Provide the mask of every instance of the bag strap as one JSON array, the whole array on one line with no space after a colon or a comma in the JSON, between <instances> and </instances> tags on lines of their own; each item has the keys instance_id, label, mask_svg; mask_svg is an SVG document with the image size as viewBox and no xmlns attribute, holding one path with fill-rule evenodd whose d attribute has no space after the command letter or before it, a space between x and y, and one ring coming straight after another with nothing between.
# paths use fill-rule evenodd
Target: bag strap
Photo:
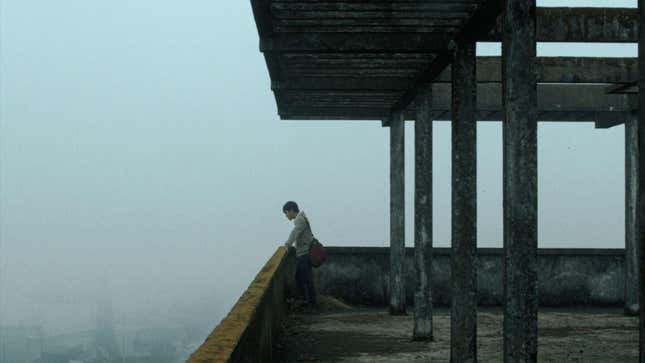
<instances>
[{"instance_id":1,"label":"bag strap","mask_svg":"<svg viewBox=\"0 0 645 363\"><path fill-rule=\"evenodd\" d=\"M313 231L309 222L308 217L307 219L306 215L303 215L304 218L312 234L313 237ZM315 240L315 235L314 238Z\"/></svg>"}]
</instances>

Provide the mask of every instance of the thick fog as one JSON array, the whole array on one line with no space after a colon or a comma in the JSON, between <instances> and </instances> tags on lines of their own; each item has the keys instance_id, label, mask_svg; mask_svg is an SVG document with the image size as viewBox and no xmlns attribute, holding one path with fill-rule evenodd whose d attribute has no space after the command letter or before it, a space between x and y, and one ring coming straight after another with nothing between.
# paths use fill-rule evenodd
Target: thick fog
<instances>
[{"instance_id":1,"label":"thick fog","mask_svg":"<svg viewBox=\"0 0 645 363\"><path fill-rule=\"evenodd\" d=\"M292 226L280 211L284 201L295 200L307 211L318 239L331 246L387 246L389 235L389 133L378 121L279 121L249 1L58 1L4 0L1 4L0 180L1 184L0 267L0 326L39 325L48 336L94 328L101 306L110 302L116 326L184 326L203 337L225 314L267 258L286 238ZM619 248L624 247L624 128L595 129L593 123L541 123L539 129L539 247L596 247ZM481 247L502 246L502 213L501 124L496 122L478 124L478 240ZM434 246L450 246L450 123L434 123ZM636 45L538 45L538 55L636 56ZM406 240L413 245L413 124L406 125ZM541 1L541 6L636 6L635 1ZM479 44L479 55L499 54L498 44Z\"/></svg>"}]
</instances>

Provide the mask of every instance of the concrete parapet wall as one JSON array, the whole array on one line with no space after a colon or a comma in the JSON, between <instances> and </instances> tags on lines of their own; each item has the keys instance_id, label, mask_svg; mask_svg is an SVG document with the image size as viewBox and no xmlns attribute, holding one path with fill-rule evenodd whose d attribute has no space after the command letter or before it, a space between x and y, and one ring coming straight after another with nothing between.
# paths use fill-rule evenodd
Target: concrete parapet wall
<instances>
[{"instance_id":1,"label":"concrete parapet wall","mask_svg":"<svg viewBox=\"0 0 645 363\"><path fill-rule=\"evenodd\" d=\"M199 348L192 354L186 363L268 362L272 362L273 343L276 337L280 333L281 323L285 319L287 310L285 297L293 290L293 278L295 271L295 256L292 250L288 253L286 247L280 247L260 271L229 313L213 331Z\"/></svg>"},{"instance_id":2,"label":"concrete parapet wall","mask_svg":"<svg viewBox=\"0 0 645 363\"><path fill-rule=\"evenodd\" d=\"M616 306L624 304L624 249L539 249L538 254L538 275L539 305L544 306ZM315 270L316 286L321 293L333 295L353 304L385 306L389 303L389 249L384 247L327 247L329 258L325 265ZM503 249L499 248L478 249L478 281L479 305L496 306L503 304ZM433 293L433 304L439 306L449 304L451 292L450 285L450 248L433 248L434 262L432 269ZM408 304L412 304L415 279L413 258L414 250L407 247L405 265L406 297Z\"/></svg>"}]
</instances>

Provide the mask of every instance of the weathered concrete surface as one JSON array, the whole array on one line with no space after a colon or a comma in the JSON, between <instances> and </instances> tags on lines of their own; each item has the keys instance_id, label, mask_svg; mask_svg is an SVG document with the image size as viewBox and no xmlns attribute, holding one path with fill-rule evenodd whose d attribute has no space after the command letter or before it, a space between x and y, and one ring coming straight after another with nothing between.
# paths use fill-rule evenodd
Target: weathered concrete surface
<instances>
[{"instance_id":1,"label":"weathered concrete surface","mask_svg":"<svg viewBox=\"0 0 645 363\"><path fill-rule=\"evenodd\" d=\"M638 123L640 127L638 129L638 171L639 175L638 179L637 204L638 226L645 229L645 91L638 94ZM640 90L645 90L645 0L638 0L638 6L639 44L638 51L639 73L638 85ZM645 233L639 233L639 273L640 303L645 305ZM640 363L645 363L645 307L640 309L640 332L639 345L640 355L639 359Z\"/></svg>"},{"instance_id":2,"label":"weathered concrete surface","mask_svg":"<svg viewBox=\"0 0 645 363\"><path fill-rule=\"evenodd\" d=\"M437 310L435 318L435 339L431 342L416 342L409 338L413 322L410 316L390 316L383 310L368 309L341 313L325 313L309 315L294 315L288 322L278 361L283 362L313 361L318 362L374 363L445 362L450 361L450 319L447 309ZM539 311L539 362L595 362L612 363L637 361L638 353L638 318L623 316L621 307L617 308L588 310L580 309L553 309ZM478 336L479 362L502 362L502 309L485 309L478 312Z\"/></svg>"},{"instance_id":3,"label":"weathered concrete surface","mask_svg":"<svg viewBox=\"0 0 645 363\"><path fill-rule=\"evenodd\" d=\"M502 56L503 146L503 187L504 297L504 362L537 362L537 309L538 305L537 264L538 225L537 160L537 88L534 61L536 54L536 25L535 0L504 0L504 12L502 18Z\"/></svg>"},{"instance_id":4,"label":"weathered concrete surface","mask_svg":"<svg viewBox=\"0 0 645 363\"><path fill-rule=\"evenodd\" d=\"M406 294L405 283L403 279L403 272L405 260L405 187L404 158L405 154L404 141L404 125L403 112L394 112L390 121L390 259L391 271L390 288L392 292L390 295L390 312L395 315L406 313L406 302L405 298Z\"/></svg>"},{"instance_id":5,"label":"weathered concrete surface","mask_svg":"<svg viewBox=\"0 0 645 363\"><path fill-rule=\"evenodd\" d=\"M573 57L536 57L535 62L537 81L543 83L627 83L632 82L638 77L638 66L637 59L633 58ZM501 68L501 58L493 56L478 56L476 67L477 82L497 83L502 81ZM451 82L451 66L450 66L432 83Z\"/></svg>"},{"instance_id":6,"label":"weathered concrete surface","mask_svg":"<svg viewBox=\"0 0 645 363\"><path fill-rule=\"evenodd\" d=\"M417 101L418 107L415 122L415 199L414 263L416 274L416 281L414 293L414 319L413 340L428 340L433 338L432 317L432 276L431 272L432 266L432 233L433 229L432 220L433 199L432 188L432 140L433 122L430 107L432 94L430 87L425 87L419 92Z\"/></svg>"},{"instance_id":7,"label":"weathered concrete surface","mask_svg":"<svg viewBox=\"0 0 645 363\"><path fill-rule=\"evenodd\" d=\"M286 247L280 247L260 271L229 313L207 338L203 344L192 354L186 363L229 363L246 362L251 363L276 361L273 356L275 340L282 331L281 327L285 320L287 311L286 298L294 289L293 285L295 269L295 253L287 251Z\"/></svg>"},{"instance_id":8,"label":"weathered concrete surface","mask_svg":"<svg viewBox=\"0 0 645 363\"><path fill-rule=\"evenodd\" d=\"M535 25L536 30L535 35L538 42L607 42L614 43L633 42L637 41L639 28L638 19L638 12L633 8L609 8L553 7L539 7L535 9L537 21ZM503 27L499 24L489 35L478 39L480 41L500 41L503 37Z\"/></svg>"},{"instance_id":9,"label":"weathered concrete surface","mask_svg":"<svg viewBox=\"0 0 645 363\"><path fill-rule=\"evenodd\" d=\"M538 104L539 120L548 121L593 121L617 117L623 120L626 112L631 112L634 108L636 96L627 94L607 94L607 85L575 83L571 84L538 84ZM280 115L289 119L300 117L304 119L359 119L378 120L390 112L387 103L396 97L383 91L369 92L369 97L361 92L349 90L332 91L320 90L309 91L291 90L275 92L282 102L292 104L280 109ZM498 83L478 83L477 117L478 121L501 121L502 99L502 86ZM451 85L444 83L433 83L432 88L433 98L432 111L447 113L436 117L436 121L448 119L451 106ZM414 105L411 105L406 112L406 118L414 119ZM370 97L379 97L386 101L379 103Z\"/></svg>"},{"instance_id":10,"label":"weathered concrete surface","mask_svg":"<svg viewBox=\"0 0 645 363\"><path fill-rule=\"evenodd\" d=\"M605 250L587 249L538 249L538 280L539 302L541 306L624 306L624 249ZM317 288L323 293L335 296L355 305L389 306L389 249L384 247L328 247L329 259L323 266L315 270ZM478 304L486 306L501 306L503 302L503 286L502 282L503 260L503 249L478 249ZM451 293L450 282L450 248L433 248L432 281L433 304L440 306L449 306ZM413 248L406 248L406 255L404 280L406 284L407 301L410 305L414 302L413 293L416 282L413 259L414 253Z\"/></svg>"},{"instance_id":11,"label":"weathered concrete surface","mask_svg":"<svg viewBox=\"0 0 645 363\"><path fill-rule=\"evenodd\" d=\"M453 293L451 312L451 335L452 339L451 362L477 362L477 269L477 128L475 116L476 102L476 47L474 41L459 43L455 49L452 70L452 230L451 286Z\"/></svg>"},{"instance_id":12,"label":"weathered concrete surface","mask_svg":"<svg viewBox=\"0 0 645 363\"><path fill-rule=\"evenodd\" d=\"M450 50L456 44L463 42L474 42L481 35L489 33L495 25L496 21L502 10L501 1L485 1L481 2L476 10L470 15L468 19L454 36L451 40L451 45ZM440 52L433 60L431 64L416 77L414 82L410 85L408 89L395 104L393 108L403 109L407 108L414 99L417 93L423 85L432 82L453 61L451 52Z\"/></svg>"},{"instance_id":13,"label":"weathered concrete surface","mask_svg":"<svg viewBox=\"0 0 645 363\"><path fill-rule=\"evenodd\" d=\"M629 314L638 314L639 305L638 272L638 238L639 234L637 209L638 175L638 119L636 114L626 120L625 125L625 311Z\"/></svg>"},{"instance_id":14,"label":"weathered concrete surface","mask_svg":"<svg viewBox=\"0 0 645 363\"><path fill-rule=\"evenodd\" d=\"M610 83L623 84L632 82L638 77L637 58L568 57L536 57L536 64L537 81L541 83ZM312 74L306 67L302 71L298 68L289 74L289 78L271 81L271 87L273 91L288 90L349 90L362 89L366 91L393 90L403 90L407 89L411 80L410 76L393 77L375 67L370 58L349 61L352 66L366 74L364 78L347 79L348 70L339 70L331 68L325 73L327 77L323 78ZM501 58L493 56L477 56L477 83L501 83ZM451 66L448 66L432 83L451 83ZM334 58L326 59L316 58L317 62L328 66L339 62ZM391 62L380 62L391 66ZM422 64L422 60L418 60L418 64ZM406 64L412 63L409 59Z\"/></svg>"}]
</instances>

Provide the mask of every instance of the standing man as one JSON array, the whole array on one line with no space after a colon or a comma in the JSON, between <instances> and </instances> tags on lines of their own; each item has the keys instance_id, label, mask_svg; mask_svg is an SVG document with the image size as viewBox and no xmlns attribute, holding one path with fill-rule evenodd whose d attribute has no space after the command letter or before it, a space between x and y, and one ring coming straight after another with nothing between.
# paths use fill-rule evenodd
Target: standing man
<instances>
[{"instance_id":1,"label":"standing man","mask_svg":"<svg viewBox=\"0 0 645 363\"><path fill-rule=\"evenodd\" d=\"M299 210L298 204L292 201L287 201L283 207L283 212L288 220L294 220L294 227L285 245L288 249L295 243L297 261L296 264L296 284L299 294L304 297L305 305L312 306L316 304L316 294L313 282L313 278L312 267L309 254L314 237L308 220L304 212Z\"/></svg>"}]
</instances>

